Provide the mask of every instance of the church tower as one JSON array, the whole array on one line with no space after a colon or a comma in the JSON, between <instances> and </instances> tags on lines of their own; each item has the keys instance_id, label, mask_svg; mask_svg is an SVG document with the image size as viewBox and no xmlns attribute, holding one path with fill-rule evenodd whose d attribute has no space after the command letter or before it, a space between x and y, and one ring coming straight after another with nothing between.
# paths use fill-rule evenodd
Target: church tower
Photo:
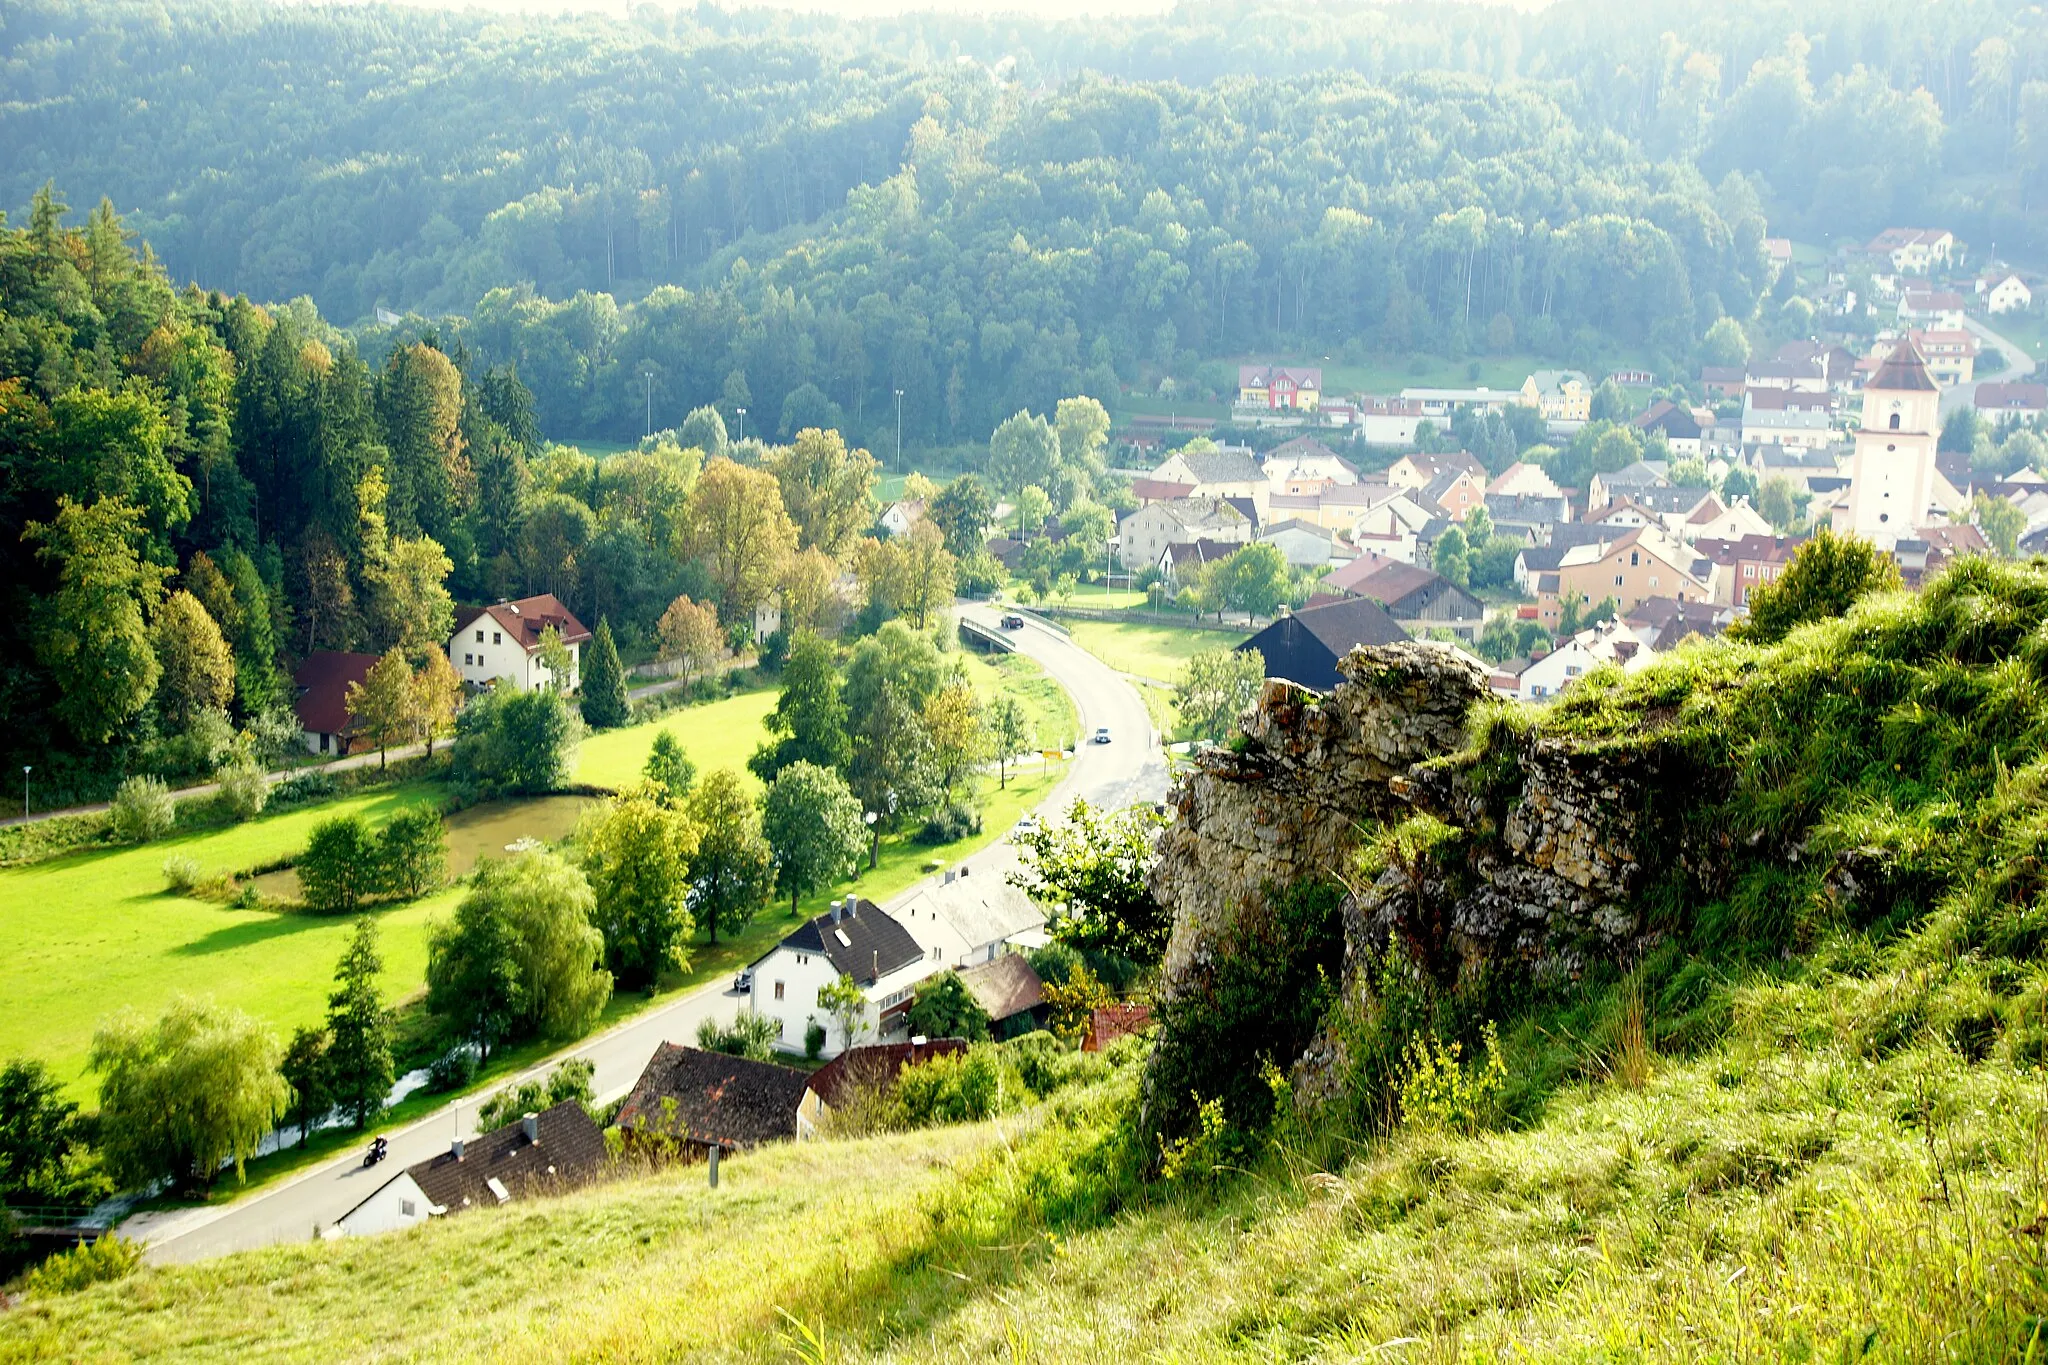
<instances>
[{"instance_id":1,"label":"church tower","mask_svg":"<svg viewBox=\"0 0 2048 1365\"><path fill-rule=\"evenodd\" d=\"M1913 538L1928 519L1932 497L1940 419L1938 389L1911 338L1900 341L1864 387L1861 423L1855 437L1845 530L1882 548L1890 551L1900 539Z\"/></svg>"}]
</instances>

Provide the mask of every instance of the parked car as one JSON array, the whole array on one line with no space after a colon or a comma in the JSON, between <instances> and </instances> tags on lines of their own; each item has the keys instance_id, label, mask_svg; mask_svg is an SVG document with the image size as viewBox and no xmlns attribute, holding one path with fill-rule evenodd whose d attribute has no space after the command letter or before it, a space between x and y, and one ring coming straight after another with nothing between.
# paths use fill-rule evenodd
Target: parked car
<instances>
[{"instance_id":1,"label":"parked car","mask_svg":"<svg viewBox=\"0 0 2048 1365\"><path fill-rule=\"evenodd\" d=\"M1020 614L1005 614L1001 619L1001 627L1006 630L1018 630L1023 628L1025 624L1024 619Z\"/></svg>"},{"instance_id":2,"label":"parked car","mask_svg":"<svg viewBox=\"0 0 2048 1365\"><path fill-rule=\"evenodd\" d=\"M1091 742L1095 744L1111 744L1111 736L1108 727L1098 727L1094 733Z\"/></svg>"},{"instance_id":3,"label":"parked car","mask_svg":"<svg viewBox=\"0 0 2048 1365\"><path fill-rule=\"evenodd\" d=\"M742 970L735 978L732 987L733 992L737 994L749 994L752 986L752 968Z\"/></svg>"},{"instance_id":4,"label":"parked car","mask_svg":"<svg viewBox=\"0 0 2048 1365\"><path fill-rule=\"evenodd\" d=\"M1018 820L1013 828L1012 835L1019 836L1028 835L1036 832L1040 828L1038 818L1033 814L1027 813Z\"/></svg>"}]
</instances>

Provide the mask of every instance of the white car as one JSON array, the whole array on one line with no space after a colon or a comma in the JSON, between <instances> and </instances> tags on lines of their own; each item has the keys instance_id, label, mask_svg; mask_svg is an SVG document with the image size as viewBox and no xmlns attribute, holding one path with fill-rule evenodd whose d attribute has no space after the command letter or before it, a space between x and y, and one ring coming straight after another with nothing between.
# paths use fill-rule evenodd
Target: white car
<instances>
[{"instance_id":1,"label":"white car","mask_svg":"<svg viewBox=\"0 0 2048 1365\"><path fill-rule=\"evenodd\" d=\"M1111 736L1108 727L1099 727L1093 734L1091 742L1095 744L1101 744L1105 745L1111 743Z\"/></svg>"},{"instance_id":2,"label":"white car","mask_svg":"<svg viewBox=\"0 0 2048 1365\"><path fill-rule=\"evenodd\" d=\"M1040 822L1035 814L1027 813L1018 820L1012 830L1012 839L1018 839L1036 833L1040 827Z\"/></svg>"}]
</instances>

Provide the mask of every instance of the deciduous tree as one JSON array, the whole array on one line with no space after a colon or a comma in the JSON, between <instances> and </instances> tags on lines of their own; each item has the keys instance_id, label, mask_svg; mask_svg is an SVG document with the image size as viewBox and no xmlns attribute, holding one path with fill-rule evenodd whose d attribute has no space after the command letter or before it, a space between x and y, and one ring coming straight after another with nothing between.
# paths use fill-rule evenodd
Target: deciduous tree
<instances>
[{"instance_id":1,"label":"deciduous tree","mask_svg":"<svg viewBox=\"0 0 2048 1365\"><path fill-rule=\"evenodd\" d=\"M877 481L874 458L864 449L849 450L839 431L807 428L797 433L793 445L772 449L765 464L779 487L783 506L796 528L799 545L837 557L858 533L873 523L876 513L874 491Z\"/></svg>"},{"instance_id":2,"label":"deciduous tree","mask_svg":"<svg viewBox=\"0 0 2048 1365\"><path fill-rule=\"evenodd\" d=\"M222 632L196 596L188 591L178 591L166 598L152 626L152 639L161 671L157 691L158 707L164 718L182 732L202 710L224 711L234 692L234 660Z\"/></svg>"},{"instance_id":3,"label":"deciduous tree","mask_svg":"<svg viewBox=\"0 0 2048 1365\"><path fill-rule=\"evenodd\" d=\"M769 787L763 803L763 832L774 852L776 887L789 895L792 916L801 896L851 874L857 869L866 838L861 805L836 771L800 760L779 771Z\"/></svg>"},{"instance_id":4,"label":"deciduous tree","mask_svg":"<svg viewBox=\"0 0 2048 1365\"><path fill-rule=\"evenodd\" d=\"M716 611L707 604L700 604L683 595L676 598L663 613L657 626L660 645L660 659L675 665L686 682L706 670L722 656L724 649L724 635L719 627Z\"/></svg>"},{"instance_id":5,"label":"deciduous tree","mask_svg":"<svg viewBox=\"0 0 2048 1365\"><path fill-rule=\"evenodd\" d=\"M1261 653L1254 649L1218 649L1200 651L1189 658L1175 692L1175 702L1183 723L1194 737L1222 743L1236 728L1240 714L1256 700L1265 677L1265 662Z\"/></svg>"},{"instance_id":6,"label":"deciduous tree","mask_svg":"<svg viewBox=\"0 0 2048 1365\"><path fill-rule=\"evenodd\" d=\"M1063 822L1051 822L1018 837L1023 865L1009 876L1010 882L1055 912L1050 928L1054 938L1078 950L1115 952L1141 964L1158 962L1163 955L1172 926L1171 916L1159 905L1149 889L1149 873L1157 857L1154 846L1161 819L1150 807L1138 806L1111 813L1077 797Z\"/></svg>"},{"instance_id":7,"label":"deciduous tree","mask_svg":"<svg viewBox=\"0 0 2048 1365\"><path fill-rule=\"evenodd\" d=\"M671 730L664 728L657 733L643 771L644 777L657 788L667 802L672 805L681 804L689 794L696 778L696 768Z\"/></svg>"},{"instance_id":8,"label":"deciduous tree","mask_svg":"<svg viewBox=\"0 0 2048 1365\"><path fill-rule=\"evenodd\" d=\"M606 947L596 923L597 900L585 875L558 855L533 849L508 860L486 860L476 870L469 899L489 902L508 924L519 974L520 1036L536 1035L557 1040L579 1036L594 1025L613 992L613 975L600 964Z\"/></svg>"},{"instance_id":9,"label":"deciduous tree","mask_svg":"<svg viewBox=\"0 0 2048 1365\"><path fill-rule=\"evenodd\" d=\"M131 1008L122 1010L95 1031L89 1066L100 1078L99 1133L109 1167L127 1185L168 1179L185 1188L208 1188L224 1163L232 1160L238 1174L285 1107L289 1092L279 1072L280 1051L275 1037L249 1014L179 995L154 1025Z\"/></svg>"},{"instance_id":10,"label":"deciduous tree","mask_svg":"<svg viewBox=\"0 0 2048 1365\"><path fill-rule=\"evenodd\" d=\"M1870 593L1897 589L1902 582L1895 562L1869 542L1852 536L1837 536L1825 525L1795 551L1783 574L1775 581L1757 586L1750 594L1748 616L1739 619L1727 630L1730 636L1763 644L1777 643L1802 623L1842 616L1857 600Z\"/></svg>"},{"instance_id":11,"label":"deciduous tree","mask_svg":"<svg viewBox=\"0 0 2048 1365\"><path fill-rule=\"evenodd\" d=\"M709 774L690 798L689 809L702 835L692 865L691 905L696 919L705 925L714 946L721 927L730 935L743 930L774 888L773 852L763 836L760 810L735 772L722 768Z\"/></svg>"},{"instance_id":12,"label":"deciduous tree","mask_svg":"<svg viewBox=\"0 0 2048 1365\"><path fill-rule=\"evenodd\" d=\"M721 620L729 624L745 619L775 586L785 560L796 546L797 530L784 507L779 483L771 472L716 459L702 473L691 501L689 528L683 549L686 554L701 556L716 588Z\"/></svg>"},{"instance_id":13,"label":"deciduous tree","mask_svg":"<svg viewBox=\"0 0 2048 1365\"><path fill-rule=\"evenodd\" d=\"M388 746L407 742L419 727L419 696L416 690L413 671L403 651L395 645L370 668L363 682L349 682L343 703L357 730L378 746L381 767L386 766Z\"/></svg>"},{"instance_id":14,"label":"deciduous tree","mask_svg":"<svg viewBox=\"0 0 2048 1365\"><path fill-rule=\"evenodd\" d=\"M687 966L687 941L694 926L688 906L691 864L702 834L690 814L667 803L649 783L619 795L585 820L578 833L583 871L597 900L596 922L604 938L606 963L623 984L652 984L665 969Z\"/></svg>"},{"instance_id":15,"label":"deciduous tree","mask_svg":"<svg viewBox=\"0 0 2048 1365\"><path fill-rule=\"evenodd\" d=\"M843 771L851 757L848 711L831 644L814 635L804 632L794 638L782 674L782 689L774 710L764 719L768 730L781 738L761 746L749 761L750 769L766 783L793 763L804 762Z\"/></svg>"},{"instance_id":16,"label":"deciduous tree","mask_svg":"<svg viewBox=\"0 0 2048 1365\"><path fill-rule=\"evenodd\" d=\"M352 813L333 816L313 826L306 846L294 862L307 908L324 913L354 913L379 884L380 856L375 837L363 815Z\"/></svg>"},{"instance_id":17,"label":"deciduous tree","mask_svg":"<svg viewBox=\"0 0 2048 1365\"><path fill-rule=\"evenodd\" d=\"M487 1062L494 1048L515 1038L528 1013L516 934L499 897L479 889L464 897L451 920L433 922L428 928L427 1009L445 1023L453 1037L476 1046L481 1061Z\"/></svg>"},{"instance_id":18,"label":"deciduous tree","mask_svg":"<svg viewBox=\"0 0 2048 1365\"><path fill-rule=\"evenodd\" d=\"M37 656L56 683L52 710L81 741L104 744L152 698L162 672L145 625L145 614L157 608L167 571L143 560L137 547L143 535L139 508L116 498L100 498L87 506L65 497L51 523L29 523L22 538L37 545L37 556L58 566L58 591L33 606L33 634Z\"/></svg>"}]
</instances>

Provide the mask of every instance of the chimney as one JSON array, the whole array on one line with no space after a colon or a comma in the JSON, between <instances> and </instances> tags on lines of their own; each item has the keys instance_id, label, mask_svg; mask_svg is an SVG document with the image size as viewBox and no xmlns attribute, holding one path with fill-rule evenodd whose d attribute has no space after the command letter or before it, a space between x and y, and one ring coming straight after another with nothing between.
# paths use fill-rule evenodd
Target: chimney
<instances>
[{"instance_id":1,"label":"chimney","mask_svg":"<svg viewBox=\"0 0 2048 1365\"><path fill-rule=\"evenodd\" d=\"M464 1156L464 1140L458 1136L451 1143L451 1154L454 1160L458 1162L462 1161Z\"/></svg>"},{"instance_id":2,"label":"chimney","mask_svg":"<svg viewBox=\"0 0 2048 1365\"><path fill-rule=\"evenodd\" d=\"M524 1115L522 1121L522 1128L525 1136L529 1143L538 1143L538 1114L531 1112Z\"/></svg>"},{"instance_id":3,"label":"chimney","mask_svg":"<svg viewBox=\"0 0 2048 1365\"><path fill-rule=\"evenodd\" d=\"M833 899L830 904L830 910L832 921L836 924L840 922L843 902L837 899Z\"/></svg>"},{"instance_id":4,"label":"chimney","mask_svg":"<svg viewBox=\"0 0 2048 1365\"><path fill-rule=\"evenodd\" d=\"M847 917L857 919L859 902L858 896L848 896L845 902Z\"/></svg>"}]
</instances>

